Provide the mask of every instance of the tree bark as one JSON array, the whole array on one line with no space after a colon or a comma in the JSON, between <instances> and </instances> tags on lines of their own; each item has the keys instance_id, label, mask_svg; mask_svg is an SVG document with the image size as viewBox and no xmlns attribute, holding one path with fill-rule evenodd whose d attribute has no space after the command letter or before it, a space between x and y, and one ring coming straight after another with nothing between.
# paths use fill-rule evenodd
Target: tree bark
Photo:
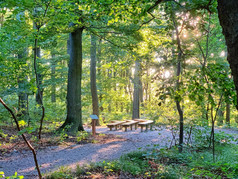
<instances>
[{"instance_id":1,"label":"tree bark","mask_svg":"<svg viewBox=\"0 0 238 179\"><path fill-rule=\"evenodd\" d=\"M178 91L179 93L180 87L180 81L182 69L182 67L181 65L183 53L181 45L181 41L180 40L178 26L175 18L174 11L171 12L172 19L176 34L177 49L178 53L177 60L177 67L176 78L177 76L176 85L176 91ZM179 113L179 128L180 126L179 135L179 152L181 153L183 150L183 144L184 126L183 127L184 122L183 111L180 103L181 101L180 96L176 96L175 99L176 97L175 101L178 113Z\"/></svg>"},{"instance_id":2,"label":"tree bark","mask_svg":"<svg viewBox=\"0 0 238 179\"><path fill-rule=\"evenodd\" d=\"M43 99L43 90L44 89L40 88L41 89L37 88L36 97L36 103L40 105L42 105ZM39 86L43 86L42 85L43 78L40 72L39 71L38 69L36 76L37 75L38 80L39 84ZM35 50L36 55L37 59L40 59L41 58L41 54L40 54L41 52L40 47L37 47Z\"/></svg>"},{"instance_id":3,"label":"tree bark","mask_svg":"<svg viewBox=\"0 0 238 179\"><path fill-rule=\"evenodd\" d=\"M51 93L51 102L54 103L56 102L56 89L55 74L55 64L56 64L54 59L55 55L52 55L52 60L53 58L51 68L51 78L52 82Z\"/></svg>"},{"instance_id":4,"label":"tree bark","mask_svg":"<svg viewBox=\"0 0 238 179\"><path fill-rule=\"evenodd\" d=\"M97 92L96 75L96 40L97 40L96 36L92 35L91 36L91 44L90 53L91 57L90 68L90 82L91 90L92 102L93 114L98 116L99 118L99 110L98 97ZM99 120L96 120L96 125L99 126Z\"/></svg>"},{"instance_id":5,"label":"tree bark","mask_svg":"<svg viewBox=\"0 0 238 179\"><path fill-rule=\"evenodd\" d=\"M134 85L133 102L133 112L132 119L135 119L140 118L140 74L141 68L140 61L138 60L135 61L135 67L134 78L133 82L134 80Z\"/></svg>"},{"instance_id":6,"label":"tree bark","mask_svg":"<svg viewBox=\"0 0 238 179\"><path fill-rule=\"evenodd\" d=\"M82 39L83 27L81 27L70 33L70 57L68 73L67 95L67 116L65 121L61 128L65 128L67 125L67 130L68 132L73 134L80 130L80 131L84 130L82 123L82 117L81 96L81 90L82 68Z\"/></svg>"},{"instance_id":7,"label":"tree bark","mask_svg":"<svg viewBox=\"0 0 238 179\"><path fill-rule=\"evenodd\" d=\"M98 48L97 61L98 67L97 71L99 79L101 79L101 74L102 76L101 69L102 64L101 57L102 53L101 52L102 39L100 39L99 42ZM102 101L103 103L103 98L102 94L99 94L99 101L100 105L99 109L100 113L102 113L104 109L103 106ZM98 82L101 83L101 81Z\"/></svg>"},{"instance_id":8,"label":"tree bark","mask_svg":"<svg viewBox=\"0 0 238 179\"><path fill-rule=\"evenodd\" d=\"M18 94L18 108L19 114L16 116L22 116L26 119L27 118L29 119L28 101L28 95L25 88L25 80L19 79L18 82L19 93Z\"/></svg>"},{"instance_id":9,"label":"tree bark","mask_svg":"<svg viewBox=\"0 0 238 179\"><path fill-rule=\"evenodd\" d=\"M217 123L218 126L222 126L223 124L224 117L224 113L221 108L220 110L219 108L218 112L218 116Z\"/></svg>"},{"instance_id":10,"label":"tree bark","mask_svg":"<svg viewBox=\"0 0 238 179\"><path fill-rule=\"evenodd\" d=\"M18 78L18 86L19 90L18 95L18 115L16 115L22 117L25 119L29 120L29 116L28 103L28 96L26 86L27 80L27 76L25 75L20 75ZM23 58L26 57L26 51L25 49L23 53L18 55L18 60L21 61L23 60L22 64L26 64L26 63Z\"/></svg>"},{"instance_id":11,"label":"tree bark","mask_svg":"<svg viewBox=\"0 0 238 179\"><path fill-rule=\"evenodd\" d=\"M228 55L227 59L230 65L231 70L237 94L238 94L238 2L237 0L218 0L218 14L220 23L222 27L226 42ZM236 107L238 111L238 107L237 102L238 100L238 95L237 96Z\"/></svg>"},{"instance_id":12,"label":"tree bark","mask_svg":"<svg viewBox=\"0 0 238 179\"><path fill-rule=\"evenodd\" d=\"M226 125L230 126L230 104L228 103L226 103Z\"/></svg>"}]
</instances>

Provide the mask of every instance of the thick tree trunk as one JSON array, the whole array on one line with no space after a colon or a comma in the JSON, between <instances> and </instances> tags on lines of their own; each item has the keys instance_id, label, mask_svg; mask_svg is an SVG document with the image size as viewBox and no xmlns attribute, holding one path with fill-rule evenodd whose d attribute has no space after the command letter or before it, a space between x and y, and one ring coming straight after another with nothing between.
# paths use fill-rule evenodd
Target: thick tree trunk
<instances>
[{"instance_id":1,"label":"thick tree trunk","mask_svg":"<svg viewBox=\"0 0 238 179\"><path fill-rule=\"evenodd\" d=\"M133 102L133 110L132 119L135 119L140 118L140 86L141 88L140 83L140 72L141 68L140 61L138 60L135 61L135 67L134 78L133 82L134 80L134 85Z\"/></svg>"},{"instance_id":2,"label":"thick tree trunk","mask_svg":"<svg viewBox=\"0 0 238 179\"><path fill-rule=\"evenodd\" d=\"M99 112L98 97L97 92L96 75L96 40L97 40L96 36L92 35L91 36L91 47L90 52L91 56L90 69L90 82L91 90L92 102L93 114L97 115L99 118ZM99 126L99 120L96 120L96 125Z\"/></svg>"},{"instance_id":3,"label":"thick tree trunk","mask_svg":"<svg viewBox=\"0 0 238 179\"><path fill-rule=\"evenodd\" d=\"M226 41L227 49L228 54L227 59L230 65L231 70L233 77L234 82L236 89L237 95L238 93L238 1L236 0L218 0L218 14L221 26L222 26L224 36ZM236 107L238 111L238 106L236 103ZM238 94L237 97L238 99Z\"/></svg>"},{"instance_id":4,"label":"thick tree trunk","mask_svg":"<svg viewBox=\"0 0 238 179\"><path fill-rule=\"evenodd\" d=\"M67 130L68 132L73 134L77 132L79 130L84 130L82 123L81 94L81 90L82 68L82 38L83 28L78 28L70 34L70 57L68 74L67 95L67 117L64 123L61 127L62 128L68 127Z\"/></svg>"}]
</instances>

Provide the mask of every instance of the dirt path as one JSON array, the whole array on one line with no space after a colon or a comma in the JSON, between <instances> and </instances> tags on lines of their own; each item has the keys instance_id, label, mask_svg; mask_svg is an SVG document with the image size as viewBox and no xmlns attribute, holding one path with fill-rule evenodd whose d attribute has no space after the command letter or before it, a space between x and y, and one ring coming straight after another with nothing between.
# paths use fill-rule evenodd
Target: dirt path
<instances>
[{"instance_id":1,"label":"dirt path","mask_svg":"<svg viewBox=\"0 0 238 179\"><path fill-rule=\"evenodd\" d=\"M73 168L77 166L92 162L96 162L105 160L109 160L118 159L122 155L138 149L139 148L145 148L149 145L159 144L162 148L162 146L170 145L168 141L172 138L170 130L165 129L157 131L140 132L140 129L135 130L126 132L120 131L110 131L105 127L101 127L97 128L97 133L112 134L117 135L123 137L124 139L113 140L106 143L100 144L92 144L92 143L80 145L62 146L49 147L45 149L37 151L38 160L41 167L42 174L56 169L62 166L69 166ZM37 178L37 171L36 171L32 155L29 151L25 151L21 153L16 151L7 156L0 157L0 171L4 171L7 176L13 175L16 171L20 175L24 175L25 178ZM238 137L238 131L229 130L225 129L216 129L216 132L220 131L224 131L226 133L234 134ZM90 131L90 128L85 130Z\"/></svg>"},{"instance_id":2,"label":"dirt path","mask_svg":"<svg viewBox=\"0 0 238 179\"><path fill-rule=\"evenodd\" d=\"M72 167L76 167L77 165L81 165L92 162L96 162L106 160L111 160L119 158L122 155L129 152L137 150L139 148L144 148L150 145L158 144L161 146L167 145L167 142L171 137L170 131L164 129L161 131L156 131L140 132L140 129L135 130L126 132L120 131L109 131L106 127L101 127L97 129L97 133L112 134L122 136L126 140L115 140L111 142L103 144L92 144L76 145L60 147L56 146L41 150L37 152L38 161L41 166L42 173L45 173L54 170L63 165L66 165ZM34 163L32 155L29 151L21 152L16 151L7 157L0 157L0 171L4 171L5 175L8 176L12 175L16 172L20 175L24 175L25 178L37 178L37 172L35 169ZM85 129L89 131L91 129ZM162 135L158 135L159 132Z\"/></svg>"}]
</instances>

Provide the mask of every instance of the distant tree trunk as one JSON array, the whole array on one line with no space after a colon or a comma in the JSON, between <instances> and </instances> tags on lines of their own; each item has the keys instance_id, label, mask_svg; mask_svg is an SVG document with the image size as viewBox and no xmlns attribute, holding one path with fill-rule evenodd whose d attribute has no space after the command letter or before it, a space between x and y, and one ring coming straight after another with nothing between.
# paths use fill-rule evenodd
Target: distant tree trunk
<instances>
[{"instance_id":1,"label":"distant tree trunk","mask_svg":"<svg viewBox=\"0 0 238 179\"><path fill-rule=\"evenodd\" d=\"M26 81L21 79L21 81L19 78L18 82L18 86L20 91L19 90L18 97L18 109L19 113L18 116L24 116L24 118L28 118L29 117L28 104L28 95L25 88L25 83Z\"/></svg>"},{"instance_id":2,"label":"distant tree trunk","mask_svg":"<svg viewBox=\"0 0 238 179\"><path fill-rule=\"evenodd\" d=\"M91 56L90 71L90 80L91 90L92 102L93 114L97 115L99 118L99 112L98 97L97 93L96 76L96 40L97 40L96 36L92 35L91 36L91 47L90 52ZM96 120L96 125L99 126L99 120Z\"/></svg>"},{"instance_id":3,"label":"distant tree trunk","mask_svg":"<svg viewBox=\"0 0 238 179\"><path fill-rule=\"evenodd\" d=\"M21 75L20 77L19 75L18 82L18 86L19 90L18 95L18 116L21 117L23 116L24 119L29 120L28 102L28 96L26 86L27 80L27 76L23 75ZM18 55L19 62L20 61L24 61L23 64L25 64L25 63L24 59L22 58L26 57L26 49L23 53Z\"/></svg>"},{"instance_id":4,"label":"distant tree trunk","mask_svg":"<svg viewBox=\"0 0 238 179\"><path fill-rule=\"evenodd\" d=\"M101 62L102 64L101 59L101 49L102 39L100 39L99 42L98 49L98 53L97 57L99 58L97 58L98 64L97 62L98 66L98 76L100 79L101 75L101 65L102 67ZM101 114L103 111L102 98L103 100L102 94L99 95L100 108L99 109Z\"/></svg>"},{"instance_id":5,"label":"distant tree trunk","mask_svg":"<svg viewBox=\"0 0 238 179\"><path fill-rule=\"evenodd\" d=\"M143 94L144 96L143 91L143 85L141 80L139 80L139 85L140 85L139 89L140 89L139 95L140 97L140 101L142 104L143 106Z\"/></svg>"},{"instance_id":6,"label":"distant tree trunk","mask_svg":"<svg viewBox=\"0 0 238 179\"><path fill-rule=\"evenodd\" d=\"M206 119L208 122L209 118L209 103L207 104L206 113Z\"/></svg>"},{"instance_id":7,"label":"distant tree trunk","mask_svg":"<svg viewBox=\"0 0 238 179\"><path fill-rule=\"evenodd\" d=\"M131 102L132 101L133 101L132 89L131 80L132 79L131 74L129 69L127 69L128 83L128 90Z\"/></svg>"},{"instance_id":8,"label":"distant tree trunk","mask_svg":"<svg viewBox=\"0 0 238 179\"><path fill-rule=\"evenodd\" d=\"M40 92L38 87L37 89L36 96L36 103L40 105L42 105L43 97L43 89L41 88ZM41 54L40 54L41 52L40 47L37 47L36 50L36 56L39 60L41 58ZM43 81L41 73L40 73L38 69L37 77L38 75L39 82L39 86L42 86L42 79ZM42 96L42 100L41 98Z\"/></svg>"},{"instance_id":9,"label":"distant tree trunk","mask_svg":"<svg viewBox=\"0 0 238 179\"><path fill-rule=\"evenodd\" d=\"M140 83L140 74L141 68L140 61L138 60L135 61L135 67L134 78L133 82L134 80L134 85L133 102L133 112L132 119L140 118L140 86L141 88Z\"/></svg>"},{"instance_id":10,"label":"distant tree trunk","mask_svg":"<svg viewBox=\"0 0 238 179\"><path fill-rule=\"evenodd\" d=\"M56 89L55 74L55 64L56 66L54 58L55 58L55 57L54 53L52 56L53 61L52 59L51 70L51 78L52 82L51 93L51 102L54 103L56 102Z\"/></svg>"},{"instance_id":11,"label":"distant tree trunk","mask_svg":"<svg viewBox=\"0 0 238 179\"><path fill-rule=\"evenodd\" d=\"M237 18L238 10L238 1L236 0L218 0L218 14L221 26L222 26L224 36L226 41L227 49L228 54L227 59L230 65L231 70L233 77L234 83L236 88L237 96L237 98L236 107L238 111L238 62L238 16Z\"/></svg>"},{"instance_id":12,"label":"distant tree trunk","mask_svg":"<svg viewBox=\"0 0 238 179\"><path fill-rule=\"evenodd\" d=\"M82 117L81 96L81 90L82 68L82 39L83 27L79 28L77 28L77 29L70 33L70 57L68 74L67 95L67 116L65 121L61 128L65 128L66 126L70 127L66 130L73 134L80 130L80 131L84 130L82 122Z\"/></svg>"},{"instance_id":13,"label":"distant tree trunk","mask_svg":"<svg viewBox=\"0 0 238 179\"><path fill-rule=\"evenodd\" d=\"M108 72L107 75L109 80L111 80L112 76L112 72L109 68L107 71ZM112 106L112 104L108 104L108 111L111 112ZM111 88L111 85L110 86Z\"/></svg>"},{"instance_id":14,"label":"distant tree trunk","mask_svg":"<svg viewBox=\"0 0 238 179\"><path fill-rule=\"evenodd\" d=\"M224 111L223 113L222 109L218 109L217 116L218 114L217 124L218 126L222 126L223 125L224 115Z\"/></svg>"},{"instance_id":15,"label":"distant tree trunk","mask_svg":"<svg viewBox=\"0 0 238 179\"><path fill-rule=\"evenodd\" d=\"M226 103L226 125L230 126L230 104L228 103Z\"/></svg>"}]
</instances>

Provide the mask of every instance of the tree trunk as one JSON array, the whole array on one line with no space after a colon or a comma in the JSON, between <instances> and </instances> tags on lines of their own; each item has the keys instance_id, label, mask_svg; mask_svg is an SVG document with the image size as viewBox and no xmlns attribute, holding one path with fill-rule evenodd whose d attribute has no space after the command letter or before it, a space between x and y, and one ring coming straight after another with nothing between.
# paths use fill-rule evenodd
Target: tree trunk
<instances>
[{"instance_id":1,"label":"tree trunk","mask_svg":"<svg viewBox=\"0 0 238 179\"><path fill-rule=\"evenodd\" d=\"M176 85L176 91L178 91L179 93L180 87L180 81L182 69L182 67L181 65L183 53L181 45L181 41L180 40L178 26L175 18L174 11L171 12L172 19L176 34L177 49L178 53L177 60L177 67L176 78L177 76ZM184 125L183 127L184 122L183 111L180 104L181 98L180 96L175 96L175 99L177 110L179 114L179 125L180 129L179 132L179 152L181 153L183 149L183 143Z\"/></svg>"},{"instance_id":2,"label":"tree trunk","mask_svg":"<svg viewBox=\"0 0 238 179\"><path fill-rule=\"evenodd\" d=\"M231 70L233 77L234 82L236 89L237 95L238 93L238 14L238 1L236 0L218 0L218 14L221 26L222 26L224 36L226 41L227 49L228 54L227 59L230 65ZM238 111L238 106L236 101L236 107ZM237 96L237 102L238 100L238 94Z\"/></svg>"},{"instance_id":3,"label":"tree trunk","mask_svg":"<svg viewBox=\"0 0 238 179\"><path fill-rule=\"evenodd\" d=\"M183 123L184 120L183 115L183 111L180 104L180 100L176 99L176 104L177 110L179 114L179 124L180 128L179 137L179 152L182 152L183 148L183 137L184 129L183 125L184 121ZM179 92L180 86L180 82L179 80L181 72L181 65L180 58L182 57L178 57L179 62L178 60L177 71L177 82L176 87Z\"/></svg>"},{"instance_id":4,"label":"tree trunk","mask_svg":"<svg viewBox=\"0 0 238 179\"><path fill-rule=\"evenodd\" d=\"M224 117L224 113L220 108L218 111L218 115L217 124L218 126L222 126L223 124Z\"/></svg>"},{"instance_id":5,"label":"tree trunk","mask_svg":"<svg viewBox=\"0 0 238 179\"><path fill-rule=\"evenodd\" d=\"M226 125L230 126L230 104L228 103L226 103Z\"/></svg>"},{"instance_id":6,"label":"tree trunk","mask_svg":"<svg viewBox=\"0 0 238 179\"><path fill-rule=\"evenodd\" d=\"M97 58L98 64L97 62L98 66L98 72L97 70L99 79L102 79L100 78L102 74L101 73L101 66L102 66L101 62L102 64L101 59L101 51L102 39L99 40L98 51ZM100 105L99 109L101 114L102 113L104 109L103 108L103 103L102 105L103 97L101 93L99 96L99 101ZM98 82L101 83L101 81Z\"/></svg>"},{"instance_id":7,"label":"tree trunk","mask_svg":"<svg viewBox=\"0 0 238 179\"><path fill-rule=\"evenodd\" d=\"M29 120L29 116L28 103L28 96L26 86L27 80L27 76L23 75L22 76L20 75L18 79L18 86L19 90L18 95L18 116L21 117L23 116L23 119ZM23 53L18 55L18 57L19 61L21 61L25 59L23 59L26 55L26 49ZM26 64L25 60L24 63L23 61L22 63L25 64Z\"/></svg>"},{"instance_id":8,"label":"tree trunk","mask_svg":"<svg viewBox=\"0 0 238 179\"><path fill-rule=\"evenodd\" d=\"M91 46L90 53L91 57L90 68L90 82L91 90L92 102L93 114L97 115L99 118L99 112L98 97L97 93L96 76L96 40L97 40L96 36L92 35L91 36ZM99 120L96 120L96 125L99 126Z\"/></svg>"},{"instance_id":9,"label":"tree trunk","mask_svg":"<svg viewBox=\"0 0 238 179\"><path fill-rule=\"evenodd\" d=\"M135 119L140 118L140 72L141 68L140 61L138 60L135 61L135 67L134 78L133 82L134 80L134 85L133 102L133 112L132 119Z\"/></svg>"},{"instance_id":10,"label":"tree trunk","mask_svg":"<svg viewBox=\"0 0 238 179\"><path fill-rule=\"evenodd\" d=\"M68 74L67 95L67 116L65 121L61 128L66 128L64 127L68 126L67 130L68 132L73 134L80 130L80 131L84 130L82 123L82 119L81 98L81 90L82 68L82 39L83 27L79 28L74 31L70 33L70 57Z\"/></svg>"},{"instance_id":11,"label":"tree trunk","mask_svg":"<svg viewBox=\"0 0 238 179\"><path fill-rule=\"evenodd\" d=\"M142 104L143 106L143 95L144 97L143 91L144 93L143 89L143 85L141 79L139 82L140 88L139 86L140 92L139 97L140 95L140 101Z\"/></svg>"},{"instance_id":12,"label":"tree trunk","mask_svg":"<svg viewBox=\"0 0 238 179\"><path fill-rule=\"evenodd\" d=\"M51 102L54 103L56 102L56 89L55 74L55 60L54 59L55 55L52 55L52 60L53 58L51 68L51 78L52 82L51 93Z\"/></svg>"},{"instance_id":13,"label":"tree trunk","mask_svg":"<svg viewBox=\"0 0 238 179\"><path fill-rule=\"evenodd\" d=\"M36 96L36 102L37 104L42 105L43 97L43 89L41 88L40 92L38 87L37 89ZM38 69L37 77L38 75L39 82L39 86L42 86L42 79L43 81L41 73L40 73ZM39 51L41 51L39 47L37 47L36 50L36 55L39 60L41 58L41 54L40 54L41 52Z\"/></svg>"}]
</instances>

